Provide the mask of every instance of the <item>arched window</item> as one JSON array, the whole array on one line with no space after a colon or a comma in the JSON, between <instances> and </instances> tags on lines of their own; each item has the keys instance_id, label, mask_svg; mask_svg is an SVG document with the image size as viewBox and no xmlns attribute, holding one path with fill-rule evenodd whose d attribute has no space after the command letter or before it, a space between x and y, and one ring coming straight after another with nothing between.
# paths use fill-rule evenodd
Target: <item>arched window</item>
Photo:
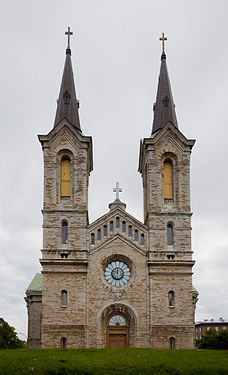
<instances>
[{"instance_id":1,"label":"arched window","mask_svg":"<svg viewBox=\"0 0 228 375\"><path fill-rule=\"evenodd\" d=\"M136 241L138 241L138 230L135 230L134 235L135 242Z\"/></svg>"},{"instance_id":2,"label":"arched window","mask_svg":"<svg viewBox=\"0 0 228 375\"><path fill-rule=\"evenodd\" d=\"M93 233L91 233L91 244L94 245L95 243L95 234Z\"/></svg>"},{"instance_id":3,"label":"arched window","mask_svg":"<svg viewBox=\"0 0 228 375\"><path fill-rule=\"evenodd\" d=\"M171 161L167 160L164 163L163 177L164 179L164 199L167 199L172 200L173 198L173 166Z\"/></svg>"},{"instance_id":4,"label":"arched window","mask_svg":"<svg viewBox=\"0 0 228 375\"><path fill-rule=\"evenodd\" d=\"M122 223L122 232L126 232L126 223L124 220Z\"/></svg>"},{"instance_id":5,"label":"arched window","mask_svg":"<svg viewBox=\"0 0 228 375\"><path fill-rule=\"evenodd\" d=\"M169 341L169 345L170 349L175 349L175 338L171 337L170 337Z\"/></svg>"},{"instance_id":6,"label":"arched window","mask_svg":"<svg viewBox=\"0 0 228 375\"><path fill-rule=\"evenodd\" d=\"M174 292L173 291L169 291L168 295L168 299L169 307L174 307Z\"/></svg>"},{"instance_id":7,"label":"arched window","mask_svg":"<svg viewBox=\"0 0 228 375\"><path fill-rule=\"evenodd\" d=\"M174 244L173 237L173 225L172 223L168 223L167 226L167 245L172 245Z\"/></svg>"},{"instance_id":8,"label":"arched window","mask_svg":"<svg viewBox=\"0 0 228 375\"><path fill-rule=\"evenodd\" d=\"M97 232L97 238L100 242L101 238L101 229L98 229Z\"/></svg>"},{"instance_id":9,"label":"arched window","mask_svg":"<svg viewBox=\"0 0 228 375\"><path fill-rule=\"evenodd\" d=\"M68 224L67 220L63 220L62 223L62 244L67 244L68 240Z\"/></svg>"},{"instance_id":10,"label":"arched window","mask_svg":"<svg viewBox=\"0 0 228 375\"><path fill-rule=\"evenodd\" d=\"M67 291L66 290L62 290L61 293L61 305L62 307L66 307L67 305Z\"/></svg>"},{"instance_id":11,"label":"arched window","mask_svg":"<svg viewBox=\"0 0 228 375\"><path fill-rule=\"evenodd\" d=\"M119 228L120 226L120 218L118 217L116 217L116 228Z\"/></svg>"},{"instance_id":12,"label":"arched window","mask_svg":"<svg viewBox=\"0 0 228 375\"><path fill-rule=\"evenodd\" d=\"M67 157L63 157L61 161L61 197L70 197L71 193L71 163L69 158Z\"/></svg>"},{"instance_id":13,"label":"arched window","mask_svg":"<svg viewBox=\"0 0 228 375\"><path fill-rule=\"evenodd\" d=\"M103 232L105 237L106 235L107 237L107 225L104 225Z\"/></svg>"},{"instance_id":14,"label":"arched window","mask_svg":"<svg viewBox=\"0 0 228 375\"><path fill-rule=\"evenodd\" d=\"M62 337L61 340L61 348L66 348L67 346L67 339L64 337Z\"/></svg>"},{"instance_id":15,"label":"arched window","mask_svg":"<svg viewBox=\"0 0 228 375\"><path fill-rule=\"evenodd\" d=\"M132 227L130 224L128 228L128 233L129 237L132 237Z\"/></svg>"},{"instance_id":16,"label":"arched window","mask_svg":"<svg viewBox=\"0 0 228 375\"><path fill-rule=\"evenodd\" d=\"M144 234L141 234L141 245L144 245L145 243L145 241Z\"/></svg>"}]
</instances>

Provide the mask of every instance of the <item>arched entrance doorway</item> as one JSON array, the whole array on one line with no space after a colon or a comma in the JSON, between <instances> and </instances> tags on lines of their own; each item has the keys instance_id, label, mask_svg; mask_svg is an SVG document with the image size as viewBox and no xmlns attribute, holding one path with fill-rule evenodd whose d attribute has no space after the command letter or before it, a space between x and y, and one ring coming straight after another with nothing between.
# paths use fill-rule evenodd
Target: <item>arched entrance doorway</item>
<instances>
[{"instance_id":1,"label":"arched entrance doorway","mask_svg":"<svg viewBox=\"0 0 228 375\"><path fill-rule=\"evenodd\" d=\"M122 313L112 313L107 320L108 347L112 348L123 347L128 347L129 335L129 328L128 319L126 315Z\"/></svg>"}]
</instances>

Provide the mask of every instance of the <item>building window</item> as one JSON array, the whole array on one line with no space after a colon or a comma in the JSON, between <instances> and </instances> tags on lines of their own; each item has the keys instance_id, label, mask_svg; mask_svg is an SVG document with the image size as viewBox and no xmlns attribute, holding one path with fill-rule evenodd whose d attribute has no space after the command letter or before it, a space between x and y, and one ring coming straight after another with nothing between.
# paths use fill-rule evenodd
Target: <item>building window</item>
<instances>
[{"instance_id":1,"label":"building window","mask_svg":"<svg viewBox=\"0 0 228 375\"><path fill-rule=\"evenodd\" d=\"M120 226L120 218L118 217L116 217L116 228L119 228Z\"/></svg>"},{"instance_id":2,"label":"building window","mask_svg":"<svg viewBox=\"0 0 228 375\"><path fill-rule=\"evenodd\" d=\"M135 230L134 235L135 242L136 241L138 241L138 230Z\"/></svg>"},{"instance_id":3,"label":"building window","mask_svg":"<svg viewBox=\"0 0 228 375\"><path fill-rule=\"evenodd\" d=\"M214 327L215 331L218 331L218 327L216 327L218 326Z\"/></svg>"},{"instance_id":4,"label":"building window","mask_svg":"<svg viewBox=\"0 0 228 375\"><path fill-rule=\"evenodd\" d=\"M211 328L212 327L207 326L207 330L208 332Z\"/></svg>"},{"instance_id":5,"label":"building window","mask_svg":"<svg viewBox=\"0 0 228 375\"><path fill-rule=\"evenodd\" d=\"M124 220L122 223L122 232L126 232L126 223Z\"/></svg>"},{"instance_id":6,"label":"building window","mask_svg":"<svg viewBox=\"0 0 228 375\"><path fill-rule=\"evenodd\" d=\"M107 225L104 225L103 230L104 236L107 236Z\"/></svg>"},{"instance_id":7,"label":"building window","mask_svg":"<svg viewBox=\"0 0 228 375\"><path fill-rule=\"evenodd\" d=\"M141 245L145 246L144 245L145 243L145 239L144 234L141 234Z\"/></svg>"},{"instance_id":8,"label":"building window","mask_svg":"<svg viewBox=\"0 0 228 375\"><path fill-rule=\"evenodd\" d=\"M97 232L97 238L99 242L101 239L101 229L98 229Z\"/></svg>"},{"instance_id":9,"label":"building window","mask_svg":"<svg viewBox=\"0 0 228 375\"><path fill-rule=\"evenodd\" d=\"M63 157L61 161L61 197L70 197L71 193L71 163L69 158L67 157Z\"/></svg>"},{"instance_id":10,"label":"building window","mask_svg":"<svg viewBox=\"0 0 228 375\"><path fill-rule=\"evenodd\" d=\"M67 305L67 291L66 290L62 290L61 293L61 305L62 307L66 307Z\"/></svg>"},{"instance_id":11,"label":"building window","mask_svg":"<svg viewBox=\"0 0 228 375\"><path fill-rule=\"evenodd\" d=\"M113 221L110 221L110 232L113 232Z\"/></svg>"},{"instance_id":12,"label":"building window","mask_svg":"<svg viewBox=\"0 0 228 375\"><path fill-rule=\"evenodd\" d=\"M62 223L62 244L67 244L68 240L68 224L67 220L63 220Z\"/></svg>"},{"instance_id":13,"label":"building window","mask_svg":"<svg viewBox=\"0 0 228 375\"><path fill-rule=\"evenodd\" d=\"M128 228L128 233L129 237L132 237L132 227L130 224Z\"/></svg>"},{"instance_id":14,"label":"building window","mask_svg":"<svg viewBox=\"0 0 228 375\"><path fill-rule=\"evenodd\" d=\"M171 161L167 160L164 163L163 175L164 183L164 199L172 200L173 198L173 166Z\"/></svg>"},{"instance_id":15,"label":"building window","mask_svg":"<svg viewBox=\"0 0 228 375\"><path fill-rule=\"evenodd\" d=\"M167 243L168 245L172 245L174 244L173 237L173 225L172 223L168 223L167 226Z\"/></svg>"},{"instance_id":16,"label":"building window","mask_svg":"<svg viewBox=\"0 0 228 375\"><path fill-rule=\"evenodd\" d=\"M169 341L169 345L170 349L175 349L175 338L171 337L170 337Z\"/></svg>"},{"instance_id":17,"label":"building window","mask_svg":"<svg viewBox=\"0 0 228 375\"><path fill-rule=\"evenodd\" d=\"M173 291L169 291L168 296L169 307L174 307L174 292Z\"/></svg>"},{"instance_id":18,"label":"building window","mask_svg":"<svg viewBox=\"0 0 228 375\"><path fill-rule=\"evenodd\" d=\"M62 339L61 337L61 348L67 348L67 340L64 336Z\"/></svg>"},{"instance_id":19,"label":"building window","mask_svg":"<svg viewBox=\"0 0 228 375\"><path fill-rule=\"evenodd\" d=\"M94 245L95 243L95 234L93 233L91 233L91 244Z\"/></svg>"},{"instance_id":20,"label":"building window","mask_svg":"<svg viewBox=\"0 0 228 375\"><path fill-rule=\"evenodd\" d=\"M222 326L222 330L226 330L226 326Z\"/></svg>"}]
</instances>

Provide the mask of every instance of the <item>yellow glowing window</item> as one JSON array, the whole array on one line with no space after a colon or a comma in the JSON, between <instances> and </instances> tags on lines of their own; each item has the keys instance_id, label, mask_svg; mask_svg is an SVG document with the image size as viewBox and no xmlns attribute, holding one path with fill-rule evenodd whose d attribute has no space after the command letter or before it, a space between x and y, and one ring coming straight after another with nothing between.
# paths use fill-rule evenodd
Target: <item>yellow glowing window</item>
<instances>
[{"instance_id":1,"label":"yellow glowing window","mask_svg":"<svg viewBox=\"0 0 228 375\"><path fill-rule=\"evenodd\" d=\"M173 170L172 163L169 161L165 161L164 164L164 199L173 199Z\"/></svg>"},{"instance_id":2,"label":"yellow glowing window","mask_svg":"<svg viewBox=\"0 0 228 375\"><path fill-rule=\"evenodd\" d=\"M61 197L70 197L71 189L71 164L69 159L62 159L61 164Z\"/></svg>"}]
</instances>

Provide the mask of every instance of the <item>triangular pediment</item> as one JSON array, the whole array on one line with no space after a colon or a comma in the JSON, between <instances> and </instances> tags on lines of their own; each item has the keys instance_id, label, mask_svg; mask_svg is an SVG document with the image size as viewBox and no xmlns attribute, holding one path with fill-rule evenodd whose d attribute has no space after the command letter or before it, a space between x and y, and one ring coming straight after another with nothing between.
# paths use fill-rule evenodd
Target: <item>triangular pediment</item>
<instances>
[{"instance_id":1,"label":"triangular pediment","mask_svg":"<svg viewBox=\"0 0 228 375\"><path fill-rule=\"evenodd\" d=\"M146 249L143 249L128 239L127 239L120 234L118 234L120 233L116 234L111 238L108 239L99 245L95 247L91 247L90 249L90 253L91 255L101 250L106 247L109 247L109 245L115 246L115 242L118 243L118 248L121 241L125 247L126 245L131 248L132 251L135 251L145 256L147 253Z\"/></svg>"},{"instance_id":2,"label":"triangular pediment","mask_svg":"<svg viewBox=\"0 0 228 375\"><path fill-rule=\"evenodd\" d=\"M107 213L90 224L88 228L89 240L89 247L91 251L98 248L118 236L139 250L145 252L147 247L148 229L144 224L129 214L123 209L117 205L117 207L111 210Z\"/></svg>"}]
</instances>

